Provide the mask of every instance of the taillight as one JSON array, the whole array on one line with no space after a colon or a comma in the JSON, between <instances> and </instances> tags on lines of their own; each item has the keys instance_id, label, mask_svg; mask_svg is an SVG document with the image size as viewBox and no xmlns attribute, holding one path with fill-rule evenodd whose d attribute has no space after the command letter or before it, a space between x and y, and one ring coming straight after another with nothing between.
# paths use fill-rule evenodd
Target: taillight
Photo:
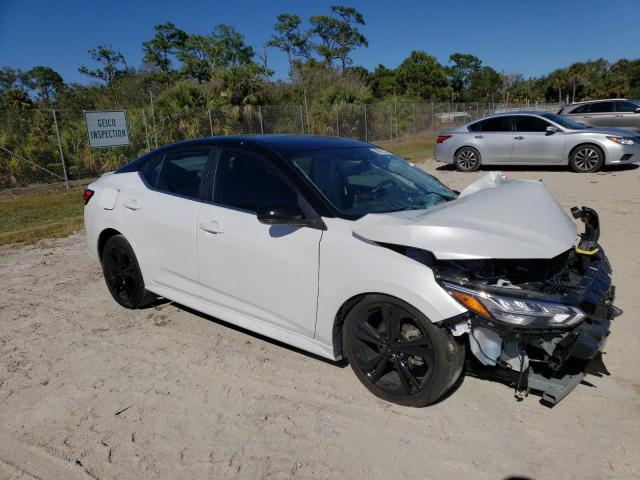
<instances>
[{"instance_id":1,"label":"taillight","mask_svg":"<svg viewBox=\"0 0 640 480\"><path fill-rule=\"evenodd\" d=\"M83 195L84 204L86 205L90 200L93 196L95 192L92 190L87 188L87 189L84 190Z\"/></svg>"},{"instance_id":2,"label":"taillight","mask_svg":"<svg viewBox=\"0 0 640 480\"><path fill-rule=\"evenodd\" d=\"M452 137L452 135L439 135L436 140L437 144L441 144L442 143L448 139Z\"/></svg>"}]
</instances>

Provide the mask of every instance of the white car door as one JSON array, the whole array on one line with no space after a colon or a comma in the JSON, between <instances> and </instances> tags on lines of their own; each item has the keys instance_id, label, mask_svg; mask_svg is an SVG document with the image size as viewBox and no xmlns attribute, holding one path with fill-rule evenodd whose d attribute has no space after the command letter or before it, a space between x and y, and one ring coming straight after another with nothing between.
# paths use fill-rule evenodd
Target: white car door
<instances>
[{"instance_id":1,"label":"white car door","mask_svg":"<svg viewBox=\"0 0 640 480\"><path fill-rule=\"evenodd\" d=\"M318 286L319 249L322 233L319 229L286 225L268 225L258 222L255 210L262 204L278 201L292 203L301 201L293 189L266 159L244 150L222 148L218 154L212 203L204 203L198 215L197 248L200 282L203 299L251 320L286 329L311 338L315 332Z\"/></svg>"},{"instance_id":2,"label":"white car door","mask_svg":"<svg viewBox=\"0 0 640 480\"><path fill-rule=\"evenodd\" d=\"M196 223L201 205L200 194L211 148L190 148L173 150L153 157L147 162L140 173L142 186L134 192L123 192L122 202L125 218L142 265L146 284L152 289L154 284L193 296L199 296L197 259L196 252Z\"/></svg>"},{"instance_id":3,"label":"white car door","mask_svg":"<svg viewBox=\"0 0 640 480\"><path fill-rule=\"evenodd\" d=\"M552 126L550 123L536 116L528 115L515 116L515 131L513 132L514 140L511 159L512 163L537 164L555 164L567 161L564 157L565 133L559 130L553 133L546 131L547 127Z\"/></svg>"}]
</instances>

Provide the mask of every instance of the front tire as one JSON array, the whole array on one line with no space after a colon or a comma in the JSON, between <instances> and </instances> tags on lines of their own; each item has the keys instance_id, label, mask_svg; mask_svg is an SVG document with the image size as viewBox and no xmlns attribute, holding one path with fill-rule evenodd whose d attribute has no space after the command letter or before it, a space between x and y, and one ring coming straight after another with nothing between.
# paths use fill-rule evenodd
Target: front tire
<instances>
[{"instance_id":1,"label":"front tire","mask_svg":"<svg viewBox=\"0 0 640 480\"><path fill-rule=\"evenodd\" d=\"M471 172L476 171L480 168L481 164L481 157L479 151L474 148L470 147L463 147L456 152L454 158L454 164L457 170L463 172Z\"/></svg>"},{"instance_id":2,"label":"front tire","mask_svg":"<svg viewBox=\"0 0 640 480\"><path fill-rule=\"evenodd\" d=\"M599 171L604 164L605 159L604 154L601 148L592 144L583 144L585 145L580 145L573 150L570 156L570 166L573 171L579 173L591 173Z\"/></svg>"},{"instance_id":3,"label":"front tire","mask_svg":"<svg viewBox=\"0 0 640 480\"><path fill-rule=\"evenodd\" d=\"M464 361L464 347L444 328L434 325L420 312L401 300L383 295L370 295L353 307L347 315L343 330L345 353L355 374L368 390L383 400L405 406L422 407L436 402L451 388L461 374Z\"/></svg>"},{"instance_id":4,"label":"front tire","mask_svg":"<svg viewBox=\"0 0 640 480\"><path fill-rule=\"evenodd\" d=\"M154 294L145 290L144 281L136 257L131 246L122 235L115 235L108 239L102 251L101 260L105 281L114 300L125 308L134 309L142 308L148 305L156 298Z\"/></svg>"}]
</instances>

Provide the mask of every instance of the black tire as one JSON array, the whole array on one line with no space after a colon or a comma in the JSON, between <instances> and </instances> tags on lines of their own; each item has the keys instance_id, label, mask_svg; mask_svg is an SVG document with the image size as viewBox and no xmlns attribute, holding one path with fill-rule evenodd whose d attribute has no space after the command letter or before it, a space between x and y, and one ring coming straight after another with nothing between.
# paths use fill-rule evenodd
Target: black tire
<instances>
[{"instance_id":1,"label":"black tire","mask_svg":"<svg viewBox=\"0 0 640 480\"><path fill-rule=\"evenodd\" d=\"M155 300L156 296L145 289L144 281L135 255L130 245L122 235L115 235L108 239L103 249L101 259L105 281L112 296L121 306L131 309L136 309L146 307Z\"/></svg>"},{"instance_id":2,"label":"black tire","mask_svg":"<svg viewBox=\"0 0 640 480\"><path fill-rule=\"evenodd\" d=\"M465 354L464 345L456 340L445 328L434 325L419 311L401 300L384 295L374 294L366 297L352 308L347 315L343 329L343 339L344 351L355 374L368 390L383 400L405 406L422 407L438 401L454 384L462 372Z\"/></svg>"},{"instance_id":3,"label":"black tire","mask_svg":"<svg viewBox=\"0 0 640 480\"><path fill-rule=\"evenodd\" d=\"M457 170L463 172L472 172L476 171L480 168L481 164L481 156L478 150L472 147L463 147L456 152L454 158L454 164Z\"/></svg>"},{"instance_id":4,"label":"black tire","mask_svg":"<svg viewBox=\"0 0 640 480\"><path fill-rule=\"evenodd\" d=\"M569 165L574 172L581 173L591 173L599 171L604 164L605 160L604 154L601 148L593 144L583 144L574 148L570 155Z\"/></svg>"}]
</instances>

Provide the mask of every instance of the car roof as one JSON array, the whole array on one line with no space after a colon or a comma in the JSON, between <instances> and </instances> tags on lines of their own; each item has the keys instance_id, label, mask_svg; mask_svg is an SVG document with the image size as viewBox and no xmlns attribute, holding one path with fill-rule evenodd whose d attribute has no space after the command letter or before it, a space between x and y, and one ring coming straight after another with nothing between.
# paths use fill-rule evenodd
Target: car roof
<instances>
[{"instance_id":1,"label":"car roof","mask_svg":"<svg viewBox=\"0 0 640 480\"><path fill-rule=\"evenodd\" d=\"M577 102L573 102L568 105L570 106L583 104L590 103L595 103L609 101L627 101L630 99L622 98L608 98L606 99L586 100ZM638 101L636 100L630 100L633 101Z\"/></svg>"},{"instance_id":2,"label":"car roof","mask_svg":"<svg viewBox=\"0 0 640 480\"><path fill-rule=\"evenodd\" d=\"M506 116L527 115L532 115L539 116L546 113L551 113L553 112L541 111L532 111L523 110L521 111L517 111L501 112L497 113L489 114L476 120L477 121L485 120L490 118Z\"/></svg>"},{"instance_id":3,"label":"car roof","mask_svg":"<svg viewBox=\"0 0 640 480\"><path fill-rule=\"evenodd\" d=\"M342 137L334 136L321 136L301 134L249 134L245 135L214 136L188 140L167 145L163 148L198 146L210 145L213 144L223 146L258 146L267 147L278 152L304 151L330 149L343 148L370 147L370 144L360 141Z\"/></svg>"}]
</instances>

